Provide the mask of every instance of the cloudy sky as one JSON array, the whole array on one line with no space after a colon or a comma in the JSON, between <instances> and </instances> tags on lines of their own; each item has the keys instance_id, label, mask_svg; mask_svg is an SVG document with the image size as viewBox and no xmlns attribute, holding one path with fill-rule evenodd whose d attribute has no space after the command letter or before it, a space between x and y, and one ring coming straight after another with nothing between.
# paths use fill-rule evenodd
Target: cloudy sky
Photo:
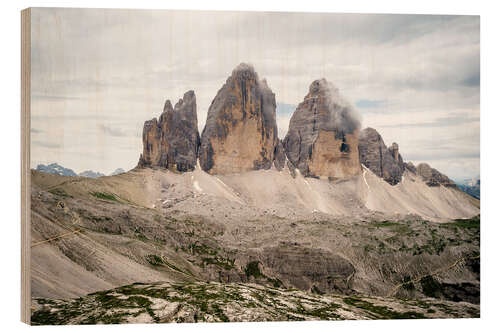
<instances>
[{"instance_id":1,"label":"cloudy sky","mask_svg":"<svg viewBox=\"0 0 500 333\"><path fill-rule=\"evenodd\" d=\"M375 127L382 135L387 145L397 141L404 159L418 163L424 161L455 179L469 178L479 175L480 59L479 17L473 16L264 13L248 12L215 12L144 10L35 9L32 13L32 166L43 163L57 162L78 172L88 169L108 173L119 167L129 169L136 165L142 149L141 131L144 121L160 115L166 98L175 102L188 90L193 89L197 97L199 128L203 129L209 104L234 67L243 62L252 63L262 79L266 78L279 103L277 116L280 138L285 136L291 114L307 93L309 85L315 79L323 77L335 84L362 116L362 127Z\"/></svg>"}]
</instances>

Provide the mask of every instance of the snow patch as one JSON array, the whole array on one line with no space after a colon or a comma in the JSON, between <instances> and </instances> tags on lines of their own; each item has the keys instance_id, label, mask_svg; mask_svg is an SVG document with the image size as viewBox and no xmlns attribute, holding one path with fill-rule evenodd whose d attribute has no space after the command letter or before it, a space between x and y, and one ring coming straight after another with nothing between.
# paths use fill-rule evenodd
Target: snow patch
<instances>
[{"instance_id":1,"label":"snow patch","mask_svg":"<svg viewBox=\"0 0 500 333\"><path fill-rule=\"evenodd\" d=\"M196 191L200 193L204 192L203 191L201 187L200 187L198 182L196 179L193 183L193 186Z\"/></svg>"},{"instance_id":2,"label":"snow patch","mask_svg":"<svg viewBox=\"0 0 500 333\"><path fill-rule=\"evenodd\" d=\"M370 189L370 187L366 179L366 171L367 173L366 169L364 170L363 171L363 179L368 189L369 191Z\"/></svg>"}]
</instances>

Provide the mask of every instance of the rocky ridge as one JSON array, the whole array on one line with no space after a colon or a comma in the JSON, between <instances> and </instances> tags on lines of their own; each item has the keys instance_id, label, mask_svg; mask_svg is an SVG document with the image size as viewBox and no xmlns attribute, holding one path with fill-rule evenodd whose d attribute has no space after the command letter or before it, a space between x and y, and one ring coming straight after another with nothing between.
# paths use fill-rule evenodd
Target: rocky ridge
<instances>
[{"instance_id":1,"label":"rocky ridge","mask_svg":"<svg viewBox=\"0 0 500 333\"><path fill-rule=\"evenodd\" d=\"M445 175L441 173L437 170L431 167L426 163L420 163L416 168L417 174L425 181L428 186L439 186L441 185L449 187L456 187L456 184Z\"/></svg>"}]
</instances>

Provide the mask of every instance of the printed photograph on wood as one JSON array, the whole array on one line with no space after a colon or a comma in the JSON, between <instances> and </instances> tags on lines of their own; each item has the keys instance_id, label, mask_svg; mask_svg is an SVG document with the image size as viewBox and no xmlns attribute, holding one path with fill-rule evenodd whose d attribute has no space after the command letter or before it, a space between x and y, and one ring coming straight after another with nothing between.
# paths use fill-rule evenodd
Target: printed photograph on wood
<instances>
[{"instance_id":1,"label":"printed photograph on wood","mask_svg":"<svg viewBox=\"0 0 500 333\"><path fill-rule=\"evenodd\" d=\"M23 20L23 69L24 108L26 181L27 234L24 234L28 323L42 325L385 319L480 318L480 16L201 11L32 8Z\"/></svg>"}]
</instances>

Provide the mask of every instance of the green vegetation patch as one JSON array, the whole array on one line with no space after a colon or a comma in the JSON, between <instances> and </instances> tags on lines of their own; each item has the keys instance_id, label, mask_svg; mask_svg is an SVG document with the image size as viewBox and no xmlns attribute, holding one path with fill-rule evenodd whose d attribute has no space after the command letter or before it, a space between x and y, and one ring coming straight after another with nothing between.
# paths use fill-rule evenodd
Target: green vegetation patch
<instances>
[{"instance_id":1,"label":"green vegetation patch","mask_svg":"<svg viewBox=\"0 0 500 333\"><path fill-rule=\"evenodd\" d=\"M54 195L63 197L68 198L72 198L72 196L67 193L67 192L62 189L58 188L55 188L48 191L48 192Z\"/></svg>"},{"instance_id":2,"label":"green vegetation patch","mask_svg":"<svg viewBox=\"0 0 500 333\"><path fill-rule=\"evenodd\" d=\"M439 297L442 287L441 289L441 284L432 277L432 276L429 275L424 277L420 280L420 282L424 295L435 298Z\"/></svg>"},{"instance_id":3,"label":"green vegetation patch","mask_svg":"<svg viewBox=\"0 0 500 333\"><path fill-rule=\"evenodd\" d=\"M264 278L266 276L260 271L259 264L261 262L257 261L253 261L248 263L245 269L245 273L248 279L251 275L252 276L256 279L260 278Z\"/></svg>"},{"instance_id":4,"label":"green vegetation patch","mask_svg":"<svg viewBox=\"0 0 500 333\"><path fill-rule=\"evenodd\" d=\"M233 259L217 256L213 256L215 257L204 257L200 260L202 260L202 265L208 265L206 264L214 265L218 266L226 270L230 270L234 268L235 268L234 261L235 263L235 259Z\"/></svg>"},{"instance_id":5,"label":"green vegetation patch","mask_svg":"<svg viewBox=\"0 0 500 333\"><path fill-rule=\"evenodd\" d=\"M191 255L197 255L201 262L201 267L205 267L207 265L214 265L226 270L230 270L235 268L235 259L228 256L224 256L221 252L225 252L220 249L206 244L198 241L195 241L186 247L182 246L181 248L177 246L174 248L177 253L179 249ZM192 238L195 235L194 232L184 233Z\"/></svg>"},{"instance_id":6,"label":"green vegetation patch","mask_svg":"<svg viewBox=\"0 0 500 333\"><path fill-rule=\"evenodd\" d=\"M37 299L38 303L43 305L51 304L50 306L34 312L31 317L31 323L34 325L65 325L74 322L81 324L118 324L127 322L127 318L133 317L145 312L149 313L155 322L159 321L150 307L152 303L148 298L140 296L134 295L127 298L119 298L106 292L98 292L89 295L91 299L84 300L80 298L66 302L54 303L49 300Z\"/></svg>"},{"instance_id":7,"label":"green vegetation patch","mask_svg":"<svg viewBox=\"0 0 500 333\"><path fill-rule=\"evenodd\" d=\"M415 286L411 280L411 278L407 276L403 279L403 283L402 288L409 291L415 290Z\"/></svg>"},{"instance_id":8,"label":"green vegetation patch","mask_svg":"<svg viewBox=\"0 0 500 333\"><path fill-rule=\"evenodd\" d=\"M163 257L154 254L150 254L145 256L145 260L151 265L157 267L165 267L165 266L173 270L183 274L189 275L194 277L193 273L188 270L184 270L169 262Z\"/></svg>"},{"instance_id":9,"label":"green vegetation patch","mask_svg":"<svg viewBox=\"0 0 500 333\"><path fill-rule=\"evenodd\" d=\"M464 229L479 229L480 227L480 215L478 215L474 217L469 219L455 219L454 222L446 223L442 224L442 226L447 227L454 227Z\"/></svg>"},{"instance_id":10,"label":"green vegetation patch","mask_svg":"<svg viewBox=\"0 0 500 333\"><path fill-rule=\"evenodd\" d=\"M364 310L369 312L375 319L421 319L426 318L423 314L414 311L400 312L395 311L385 306L378 306L364 300L354 297L344 297L344 303Z\"/></svg>"},{"instance_id":11,"label":"green vegetation patch","mask_svg":"<svg viewBox=\"0 0 500 333\"><path fill-rule=\"evenodd\" d=\"M318 318L321 320L329 320L342 318L335 312L342 307L338 304L333 302L328 303L324 306L308 310L304 307L300 301L296 301L296 310L289 309L296 314L304 316L310 316ZM304 320L302 317L300 320Z\"/></svg>"},{"instance_id":12,"label":"green vegetation patch","mask_svg":"<svg viewBox=\"0 0 500 333\"><path fill-rule=\"evenodd\" d=\"M156 255L152 254L148 255L146 255L145 258L148 263L154 266L164 266L164 262L162 258Z\"/></svg>"},{"instance_id":13,"label":"green vegetation patch","mask_svg":"<svg viewBox=\"0 0 500 333\"><path fill-rule=\"evenodd\" d=\"M380 221L382 222L377 222L373 224L373 226L378 227L389 227L400 226L400 223L392 221Z\"/></svg>"},{"instance_id":14,"label":"green vegetation patch","mask_svg":"<svg viewBox=\"0 0 500 333\"><path fill-rule=\"evenodd\" d=\"M117 202L119 203L120 202L117 197L113 194L104 192L89 192L91 195L98 199L110 201Z\"/></svg>"}]
</instances>

